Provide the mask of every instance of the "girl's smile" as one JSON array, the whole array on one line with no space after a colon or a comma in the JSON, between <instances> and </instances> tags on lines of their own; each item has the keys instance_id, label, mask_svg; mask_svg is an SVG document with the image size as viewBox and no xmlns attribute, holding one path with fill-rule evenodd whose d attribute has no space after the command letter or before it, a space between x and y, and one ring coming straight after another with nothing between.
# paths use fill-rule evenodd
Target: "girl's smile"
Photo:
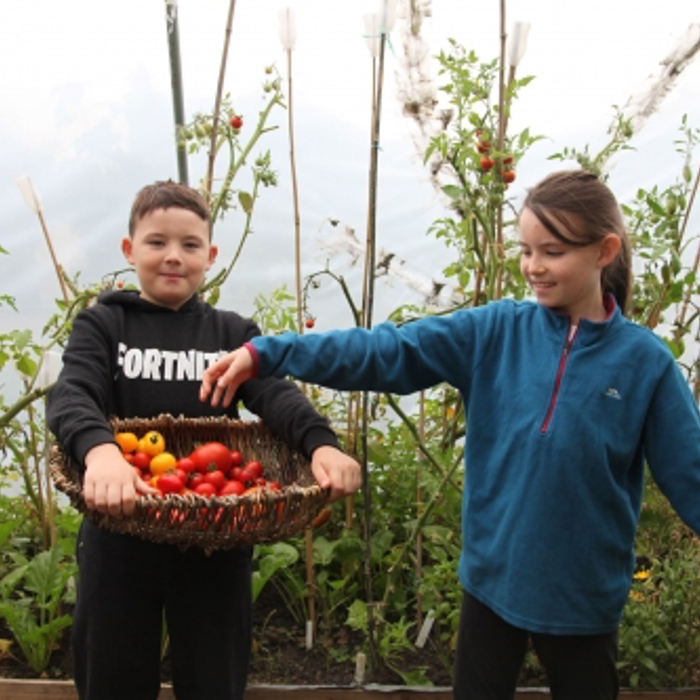
<instances>
[{"instance_id":1,"label":"girl's smile","mask_svg":"<svg viewBox=\"0 0 700 700\"><path fill-rule=\"evenodd\" d=\"M618 237L612 234L597 242L581 246L568 243L551 233L530 209L525 208L520 216L519 239L521 250L521 271L536 296L539 303L560 313L571 316L572 323L577 323L581 317L593 320L602 320L606 318L601 281L602 270L613 260L619 247Z\"/></svg>"}]
</instances>

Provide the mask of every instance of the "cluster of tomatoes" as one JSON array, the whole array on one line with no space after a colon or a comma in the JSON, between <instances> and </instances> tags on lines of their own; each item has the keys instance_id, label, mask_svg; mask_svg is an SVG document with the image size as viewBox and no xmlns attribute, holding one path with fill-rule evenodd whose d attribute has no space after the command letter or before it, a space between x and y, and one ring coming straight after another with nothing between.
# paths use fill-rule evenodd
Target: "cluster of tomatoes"
<instances>
[{"instance_id":1,"label":"cluster of tomatoes","mask_svg":"<svg viewBox=\"0 0 700 700\"><path fill-rule=\"evenodd\" d=\"M477 140L476 149L481 154L480 163L481 170L487 173L493 169L495 162L491 155L492 144L488 135L481 130L476 130ZM515 172L513 168L513 155L506 155L501 158L502 169L501 167L500 178L507 184L512 183L515 179Z\"/></svg>"},{"instance_id":2,"label":"cluster of tomatoes","mask_svg":"<svg viewBox=\"0 0 700 700\"><path fill-rule=\"evenodd\" d=\"M189 455L179 458L166 450L166 443L162 434L152 429L139 438L134 432L118 432L115 437L126 461L132 464L140 478L159 490L163 495L193 492L202 496L242 496L265 489L281 490L280 483L268 480L263 476L263 464L258 461L246 461L238 450L231 450L221 442L211 441L197 446Z\"/></svg>"}]
</instances>

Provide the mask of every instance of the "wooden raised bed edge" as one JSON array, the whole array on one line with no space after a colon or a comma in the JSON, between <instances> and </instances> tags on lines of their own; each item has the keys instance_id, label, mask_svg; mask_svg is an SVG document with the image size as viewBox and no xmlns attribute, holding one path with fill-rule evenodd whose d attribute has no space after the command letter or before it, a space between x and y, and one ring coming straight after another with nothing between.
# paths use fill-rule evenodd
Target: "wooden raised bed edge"
<instances>
[{"instance_id":1,"label":"wooden raised bed edge","mask_svg":"<svg viewBox=\"0 0 700 700\"><path fill-rule=\"evenodd\" d=\"M249 687L246 692L246 698L253 700L293 700L307 698L314 700L448 700L451 696L451 688L437 687L430 688L416 687L367 685L361 688L346 686L288 686L258 685ZM0 699L5 700L77 700L77 694L72 681L51 681L4 679L0 678ZM645 691L622 690L620 697L626 700L683 700L700 699L700 689L681 689L677 690ZM547 689L537 688L520 689L516 695L516 700L543 700L550 695ZM158 700L176 700L170 685L163 685Z\"/></svg>"}]
</instances>

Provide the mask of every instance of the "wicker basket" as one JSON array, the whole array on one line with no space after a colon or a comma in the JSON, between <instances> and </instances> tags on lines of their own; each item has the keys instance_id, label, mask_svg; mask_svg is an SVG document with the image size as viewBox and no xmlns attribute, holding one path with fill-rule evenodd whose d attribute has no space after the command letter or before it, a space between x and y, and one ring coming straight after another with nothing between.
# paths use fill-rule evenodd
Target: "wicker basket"
<instances>
[{"instance_id":1,"label":"wicker basket","mask_svg":"<svg viewBox=\"0 0 700 700\"><path fill-rule=\"evenodd\" d=\"M246 496L206 497L191 493L185 495L171 494L162 497L138 496L133 515L123 518L117 518L86 507L82 492L82 476L76 464L55 444L51 450L50 468L56 487L67 495L74 506L99 526L118 533L127 533L158 543L176 544L183 548L198 546L209 552L216 550L282 540L303 531L311 522L327 501L329 490L319 487L313 476L308 460L292 451L260 422L237 421L226 418L177 418L164 414L153 419L134 418L112 421L115 431L133 432L139 435L154 429L164 436L168 450L177 456L188 455L199 442L218 441L242 453L247 460L258 460L264 465L266 478L277 481L283 486L280 491L262 490Z\"/></svg>"}]
</instances>

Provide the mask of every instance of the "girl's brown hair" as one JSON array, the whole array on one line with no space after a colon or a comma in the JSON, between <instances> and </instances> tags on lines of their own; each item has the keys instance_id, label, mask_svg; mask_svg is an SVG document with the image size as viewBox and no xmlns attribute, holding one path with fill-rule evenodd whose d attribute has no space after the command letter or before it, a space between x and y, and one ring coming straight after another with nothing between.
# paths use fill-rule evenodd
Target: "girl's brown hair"
<instances>
[{"instance_id":1,"label":"girl's brown hair","mask_svg":"<svg viewBox=\"0 0 700 700\"><path fill-rule=\"evenodd\" d=\"M209 207L205 199L197 190L171 180L158 181L151 185L143 187L137 194L132 206L129 221L129 236L133 237L134 231L138 223L144 216L157 209L167 209L171 207L186 209L193 212L209 225L209 234L211 239L211 217Z\"/></svg>"},{"instance_id":2,"label":"girl's brown hair","mask_svg":"<svg viewBox=\"0 0 700 700\"><path fill-rule=\"evenodd\" d=\"M610 189L594 174L583 170L560 171L549 175L528 192L522 207L530 209L549 232L567 244L582 247L595 243L611 233L617 235L621 242L620 250L614 261L603 270L601 278L603 293L612 293L622 313L626 313L631 294L632 280L631 274L632 264L631 249L620 206ZM563 235L562 230L571 235Z\"/></svg>"}]
</instances>

